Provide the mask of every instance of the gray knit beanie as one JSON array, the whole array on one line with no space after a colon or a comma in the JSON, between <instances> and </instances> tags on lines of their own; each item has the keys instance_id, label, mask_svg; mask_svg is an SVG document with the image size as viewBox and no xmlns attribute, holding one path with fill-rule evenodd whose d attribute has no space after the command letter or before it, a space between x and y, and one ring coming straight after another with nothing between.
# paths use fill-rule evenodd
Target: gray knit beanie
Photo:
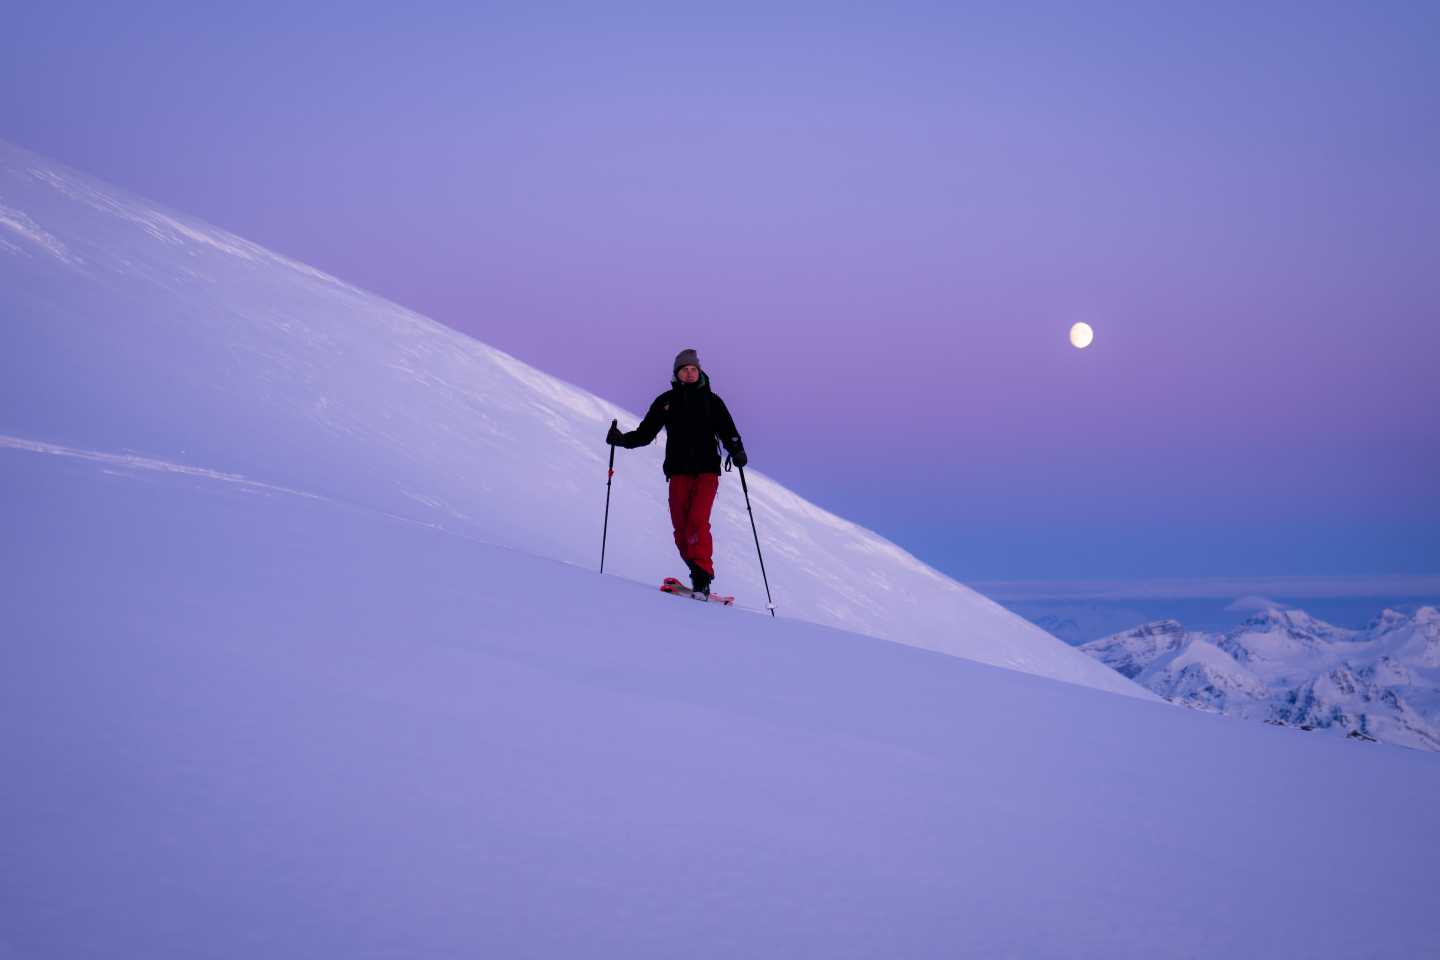
<instances>
[{"instance_id":1,"label":"gray knit beanie","mask_svg":"<svg viewBox=\"0 0 1440 960\"><path fill-rule=\"evenodd\" d=\"M688 348L683 350L676 356L671 374L677 374L682 367L688 365L701 366L696 349Z\"/></svg>"}]
</instances>

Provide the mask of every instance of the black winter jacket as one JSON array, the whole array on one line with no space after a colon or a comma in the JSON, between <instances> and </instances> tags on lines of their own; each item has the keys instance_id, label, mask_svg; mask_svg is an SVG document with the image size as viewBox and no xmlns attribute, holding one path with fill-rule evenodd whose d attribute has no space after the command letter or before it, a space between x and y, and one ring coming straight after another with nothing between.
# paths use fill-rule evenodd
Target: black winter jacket
<instances>
[{"instance_id":1,"label":"black winter jacket","mask_svg":"<svg viewBox=\"0 0 1440 960\"><path fill-rule=\"evenodd\" d=\"M699 380L692 385L673 380L671 389L657 397L636 429L623 434L618 445L628 448L643 447L653 441L662 427L667 431L663 469L666 477L684 474L719 474L722 468L716 438L731 455L742 449L741 439L730 414L722 399L711 390L708 374L702 372Z\"/></svg>"}]
</instances>

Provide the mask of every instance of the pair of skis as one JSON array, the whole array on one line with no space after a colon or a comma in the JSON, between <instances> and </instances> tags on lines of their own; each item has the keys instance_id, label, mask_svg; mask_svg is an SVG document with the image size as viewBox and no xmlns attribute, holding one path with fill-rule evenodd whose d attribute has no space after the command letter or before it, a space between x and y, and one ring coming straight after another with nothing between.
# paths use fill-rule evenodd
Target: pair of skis
<instances>
[{"instance_id":1,"label":"pair of skis","mask_svg":"<svg viewBox=\"0 0 1440 960\"><path fill-rule=\"evenodd\" d=\"M733 605L735 597L701 593L693 590L678 579L671 577L665 577L659 589L663 592L696 600L729 605Z\"/></svg>"}]
</instances>

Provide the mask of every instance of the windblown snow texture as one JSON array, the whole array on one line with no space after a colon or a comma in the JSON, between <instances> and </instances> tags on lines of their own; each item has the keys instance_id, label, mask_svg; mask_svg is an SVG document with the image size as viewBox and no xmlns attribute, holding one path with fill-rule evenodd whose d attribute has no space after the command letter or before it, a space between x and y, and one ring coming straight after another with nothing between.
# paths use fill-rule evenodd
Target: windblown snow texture
<instances>
[{"instance_id":1,"label":"windblown snow texture","mask_svg":"<svg viewBox=\"0 0 1440 960\"><path fill-rule=\"evenodd\" d=\"M675 601L653 587L538 555L561 542L565 469L589 455L595 399L236 239L100 197L31 158L4 173L3 296L6 376L0 467L7 513L0 675L0 956L34 958L584 957L687 958L1424 956L1440 936L1434 869L1440 769L1430 754L1240 723L799 620ZM871 566L896 592L933 579L899 552L762 481L764 510L792 550L812 536L840 553L832 568L807 553L779 565L822 611L824 577ZM1006 628L943 581L933 595L952 596L955 640ZM265 278L279 271L315 286L300 305ZM65 222L73 202L95 211L92 237ZM524 549L487 542L525 532L533 515L545 522ZM55 192L54 208L12 187L16 178ZM904 604L871 581L874 610ZM622 511L656 507L635 492Z\"/></svg>"},{"instance_id":2,"label":"windblown snow texture","mask_svg":"<svg viewBox=\"0 0 1440 960\"><path fill-rule=\"evenodd\" d=\"M6 315L0 358L0 442L78 451L81 456L130 456L179 469L210 470L363 507L590 568L598 567L608 450L602 438L612 417L633 428L637 416L462 334L217 228L157 207L11 146L0 145L0 307ZM778 613L1143 698L1152 696L1007 610L931 569L892 543L812 505L759 473L746 471ZM652 584L684 570L674 551L658 444L641 451L617 451L606 572ZM718 590L753 608L765 605L765 594L739 483L727 476L714 510ZM657 383L635 385L635 398L648 402L668 378L671 352L657 354ZM763 467L764 450L750 450Z\"/></svg>"}]
</instances>

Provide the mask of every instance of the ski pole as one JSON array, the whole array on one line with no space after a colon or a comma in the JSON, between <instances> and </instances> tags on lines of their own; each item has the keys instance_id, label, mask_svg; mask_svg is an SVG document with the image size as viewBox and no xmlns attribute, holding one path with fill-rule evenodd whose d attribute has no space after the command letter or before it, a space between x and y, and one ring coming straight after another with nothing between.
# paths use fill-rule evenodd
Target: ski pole
<instances>
[{"instance_id":1,"label":"ski pole","mask_svg":"<svg viewBox=\"0 0 1440 960\"><path fill-rule=\"evenodd\" d=\"M748 485L745 478L745 472L743 466L738 468L746 502L747 510L749 514L761 569L767 596L767 606L773 617L775 617L775 605L772 599L763 561L763 556L758 539L758 535L748 493Z\"/></svg>"},{"instance_id":2,"label":"ski pole","mask_svg":"<svg viewBox=\"0 0 1440 960\"><path fill-rule=\"evenodd\" d=\"M611 487L614 471L615 444L610 443L609 462L607 477L607 489L604 524L602 531L602 550L600 566L600 571L603 575L604 566L606 541L608 534L608 515ZM612 428L618 427L618 420L612 420Z\"/></svg>"}]
</instances>

